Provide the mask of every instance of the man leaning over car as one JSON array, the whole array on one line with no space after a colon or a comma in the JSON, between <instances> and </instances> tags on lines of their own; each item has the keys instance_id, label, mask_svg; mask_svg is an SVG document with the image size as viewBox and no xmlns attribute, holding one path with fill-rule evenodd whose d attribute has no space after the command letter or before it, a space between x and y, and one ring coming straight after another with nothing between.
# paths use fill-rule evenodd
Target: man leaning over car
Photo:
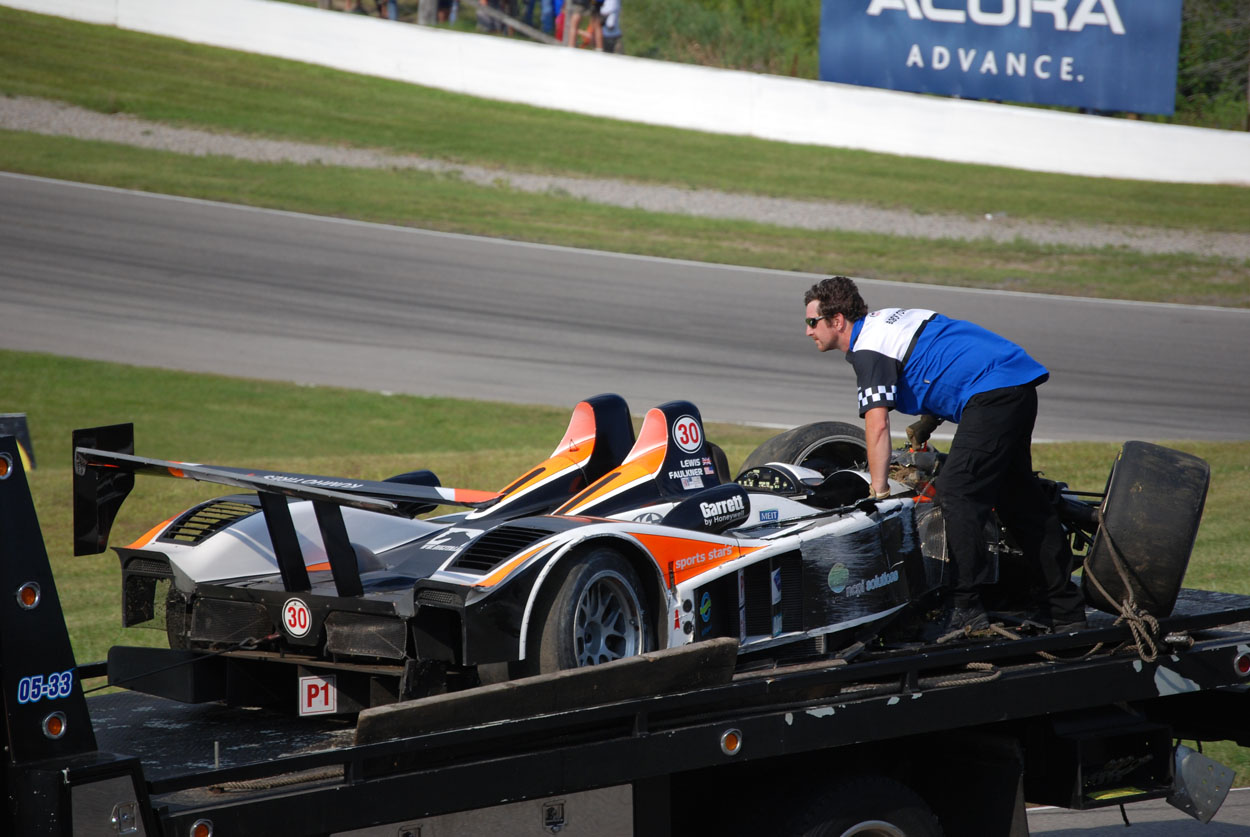
<instances>
[{"instance_id":1,"label":"man leaning over car","mask_svg":"<svg viewBox=\"0 0 1250 837\"><path fill-rule=\"evenodd\" d=\"M938 501L944 517L952 578L940 617L925 630L926 639L986 629L989 624L981 593L989 566L983 531L993 509L1017 538L1028 568L1036 612L1028 616L1059 631L1084 625L1083 595L1070 579L1073 557L1058 519L1031 467L1031 437L1037 413L1037 388L1050 373L1018 345L971 322L954 320L929 310L893 308L869 312L853 280L838 275L818 282L806 292L806 333L822 353L834 349L844 352L856 375L860 416L864 417L871 489L878 499L889 495L888 474L891 446L889 411L897 409L912 415L933 416L959 425L936 482Z\"/></svg>"}]
</instances>

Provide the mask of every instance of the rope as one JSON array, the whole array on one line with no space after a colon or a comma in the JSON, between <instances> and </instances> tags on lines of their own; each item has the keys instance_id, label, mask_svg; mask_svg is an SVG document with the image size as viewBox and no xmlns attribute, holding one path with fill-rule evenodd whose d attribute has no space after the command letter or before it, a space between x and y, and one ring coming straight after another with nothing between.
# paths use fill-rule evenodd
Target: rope
<instances>
[{"instance_id":1,"label":"rope","mask_svg":"<svg viewBox=\"0 0 1250 837\"><path fill-rule=\"evenodd\" d=\"M1106 540L1113 564L1124 588L1125 594L1123 601L1117 603L1092 571L1087 554L1083 566L1084 577L1089 579L1106 601L1113 603L1120 615L1115 620L1115 625L1126 624L1132 633L1139 656L1145 662L1154 662L1159 656L1158 640L1160 629L1158 620L1152 615L1142 610L1137 603L1123 558L1106 528L1100 511L1099 516L1099 526Z\"/></svg>"},{"instance_id":2,"label":"rope","mask_svg":"<svg viewBox=\"0 0 1250 837\"><path fill-rule=\"evenodd\" d=\"M270 641L277 639L280 635L275 633L261 638L249 637L231 646L213 652L203 653L193 658L177 662L169 665L139 673L126 678L111 680L99 686L84 690L83 695L104 689L114 687L140 679L196 663L208 658L217 656L239 650L253 650Z\"/></svg>"},{"instance_id":3,"label":"rope","mask_svg":"<svg viewBox=\"0 0 1250 837\"><path fill-rule=\"evenodd\" d=\"M226 782L210 786L208 789L222 793L235 793L276 788L308 782L328 780L341 780L344 775L343 767L338 767L308 770L269 778Z\"/></svg>"},{"instance_id":4,"label":"rope","mask_svg":"<svg viewBox=\"0 0 1250 837\"><path fill-rule=\"evenodd\" d=\"M1084 660L1092 657L1102 650L1104 643L1099 642L1080 656L1074 657L1063 657L1041 650L1034 652L1040 657L1051 662L1067 662ZM1021 636L998 623L993 623L990 630L1005 638L1012 640L1022 640Z\"/></svg>"}]
</instances>

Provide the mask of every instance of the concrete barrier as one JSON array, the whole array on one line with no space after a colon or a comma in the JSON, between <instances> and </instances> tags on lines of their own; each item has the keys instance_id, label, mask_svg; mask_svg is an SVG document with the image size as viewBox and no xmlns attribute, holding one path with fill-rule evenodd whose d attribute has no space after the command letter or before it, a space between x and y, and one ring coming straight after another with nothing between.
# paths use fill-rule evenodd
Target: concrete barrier
<instances>
[{"instance_id":1,"label":"concrete barrier","mask_svg":"<svg viewBox=\"0 0 1250 837\"><path fill-rule=\"evenodd\" d=\"M966 101L596 53L443 30L265 0L0 0L2 5L205 44L295 60L472 95L623 120L764 139L1067 174L1161 181L1250 185L1250 133L1195 128Z\"/></svg>"}]
</instances>

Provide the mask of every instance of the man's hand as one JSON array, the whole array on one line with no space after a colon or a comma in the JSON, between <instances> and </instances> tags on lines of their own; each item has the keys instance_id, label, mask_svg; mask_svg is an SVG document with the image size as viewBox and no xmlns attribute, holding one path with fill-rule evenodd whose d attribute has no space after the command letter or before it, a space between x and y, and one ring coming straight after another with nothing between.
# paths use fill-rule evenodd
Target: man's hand
<instances>
[{"instance_id":1,"label":"man's hand","mask_svg":"<svg viewBox=\"0 0 1250 837\"><path fill-rule=\"evenodd\" d=\"M935 429L943 422L936 416L925 414L920 419L907 427L906 432L910 448L914 449L923 449Z\"/></svg>"}]
</instances>

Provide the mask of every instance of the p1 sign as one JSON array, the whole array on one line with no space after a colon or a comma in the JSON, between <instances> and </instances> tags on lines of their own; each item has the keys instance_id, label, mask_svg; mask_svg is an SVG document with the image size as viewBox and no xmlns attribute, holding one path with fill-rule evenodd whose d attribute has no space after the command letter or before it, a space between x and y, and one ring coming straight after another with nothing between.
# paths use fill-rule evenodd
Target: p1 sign
<instances>
[{"instance_id":1,"label":"p1 sign","mask_svg":"<svg viewBox=\"0 0 1250 837\"><path fill-rule=\"evenodd\" d=\"M337 713L337 692L334 675L322 676L303 676L298 679L299 699L299 716L305 716Z\"/></svg>"}]
</instances>

